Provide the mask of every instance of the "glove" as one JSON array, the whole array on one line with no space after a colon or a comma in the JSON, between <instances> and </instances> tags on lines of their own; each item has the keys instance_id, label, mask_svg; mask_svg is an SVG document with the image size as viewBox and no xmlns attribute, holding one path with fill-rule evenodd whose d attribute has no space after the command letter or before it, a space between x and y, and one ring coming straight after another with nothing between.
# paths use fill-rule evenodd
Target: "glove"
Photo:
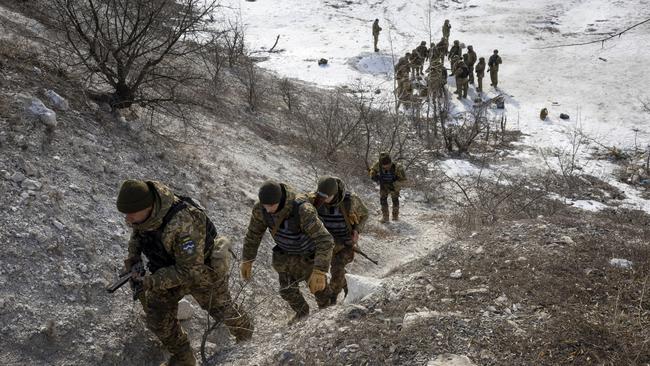
<instances>
[{"instance_id":1,"label":"glove","mask_svg":"<svg viewBox=\"0 0 650 366\"><path fill-rule=\"evenodd\" d=\"M252 276L252 272L253 260L248 260L250 261L243 261L240 266L240 270L241 276L244 281L248 281L250 280Z\"/></svg>"},{"instance_id":2,"label":"glove","mask_svg":"<svg viewBox=\"0 0 650 366\"><path fill-rule=\"evenodd\" d=\"M326 272L316 269L314 269L311 274L308 280L308 285L310 292L314 294L321 291L325 289L327 284L327 279Z\"/></svg>"}]
</instances>

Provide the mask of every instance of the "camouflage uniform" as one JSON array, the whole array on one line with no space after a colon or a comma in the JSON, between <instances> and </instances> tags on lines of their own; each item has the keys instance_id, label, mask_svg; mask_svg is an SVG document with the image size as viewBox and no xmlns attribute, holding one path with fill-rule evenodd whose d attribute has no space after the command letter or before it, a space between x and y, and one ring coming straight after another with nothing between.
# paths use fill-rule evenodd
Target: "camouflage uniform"
<instances>
[{"instance_id":1,"label":"camouflage uniform","mask_svg":"<svg viewBox=\"0 0 650 366\"><path fill-rule=\"evenodd\" d=\"M447 80L447 71L437 58L435 61L431 63L428 70L427 83L427 91L429 95L435 96L440 89L446 84Z\"/></svg>"},{"instance_id":2,"label":"camouflage uniform","mask_svg":"<svg viewBox=\"0 0 650 366\"><path fill-rule=\"evenodd\" d=\"M191 294L203 309L207 311L217 321L223 321L231 333L239 340L247 340L252 336L253 327L248 315L239 309L231 298L228 287L228 265L218 247L223 241L215 240L216 231L203 210L174 195L169 188L159 182L151 181L146 183L155 196L152 214L144 223L131 225L133 229L128 249L129 255L128 261L136 262L141 260L141 253L147 257L150 274L144 278L146 291L140 294L139 299L146 315L146 323L172 355L171 364L182 365L194 365L195 361L187 335L177 319L178 302L186 295ZM206 239L212 241L206 244Z\"/></svg>"},{"instance_id":3,"label":"camouflage uniform","mask_svg":"<svg viewBox=\"0 0 650 366\"><path fill-rule=\"evenodd\" d=\"M447 39L443 37L436 45L437 51L440 58L441 64L445 65L444 64L444 60L448 53L448 49L449 45Z\"/></svg>"},{"instance_id":4,"label":"camouflage uniform","mask_svg":"<svg viewBox=\"0 0 650 366\"><path fill-rule=\"evenodd\" d=\"M388 216L389 209L388 204L388 195L391 195L393 205L392 212L394 220L398 219L399 213L399 197L402 183L406 181L406 176L403 167L399 164L392 162L390 168L386 172L383 168L380 162L382 158L387 157L388 153L380 153L380 159L370 169L369 174L372 179L380 184L380 201L382 212L384 219Z\"/></svg>"},{"instance_id":5,"label":"camouflage uniform","mask_svg":"<svg viewBox=\"0 0 650 366\"><path fill-rule=\"evenodd\" d=\"M413 76L417 76L416 75L419 65L419 56L416 50L414 48L410 54L409 61L410 68Z\"/></svg>"},{"instance_id":6,"label":"camouflage uniform","mask_svg":"<svg viewBox=\"0 0 650 366\"><path fill-rule=\"evenodd\" d=\"M463 60L460 60L454 64L454 74L456 78L457 89L456 92L459 98L466 98L467 96L469 75L469 69Z\"/></svg>"},{"instance_id":7,"label":"camouflage uniform","mask_svg":"<svg viewBox=\"0 0 650 366\"><path fill-rule=\"evenodd\" d=\"M398 87L396 91L397 95L397 99L396 110L398 110L402 103L408 103L412 100L413 92L413 86L411 81L408 76L402 76L398 81Z\"/></svg>"},{"instance_id":8,"label":"camouflage uniform","mask_svg":"<svg viewBox=\"0 0 650 366\"><path fill-rule=\"evenodd\" d=\"M324 225L333 237L335 242L331 264L330 274L331 274L330 282L327 290L330 298L330 305L336 304L338 296L343 289L347 295L347 283L345 277L346 272L345 266L353 261L354 257L354 248L357 244L352 241L352 232L355 231L360 234L362 232L368 217L368 210L359 197L355 193L347 192L343 181L337 178L338 188L338 192L333 202L319 204L319 199L316 193L310 193L309 198L311 203L315 204L319 215Z\"/></svg>"},{"instance_id":9,"label":"camouflage uniform","mask_svg":"<svg viewBox=\"0 0 650 366\"><path fill-rule=\"evenodd\" d=\"M478 84L477 91L482 92L482 81L484 76L486 64L484 58L480 58L479 61L476 66L475 70Z\"/></svg>"},{"instance_id":10,"label":"camouflage uniform","mask_svg":"<svg viewBox=\"0 0 650 366\"><path fill-rule=\"evenodd\" d=\"M268 229L276 244L273 249L272 266L278 274L280 289L280 295L296 313L296 317L301 317L309 314L309 307L299 289L299 283L308 280L313 269L328 272L332 256L332 250L334 242L332 237L319 219L315 208L307 201L307 197L297 196L294 190L286 184L280 184L284 197L277 212L273 214L268 213L260 202L256 203L253 208L244 243L242 257L244 261L253 261L256 257L264 232ZM330 300L327 290L315 293L316 300L319 305L328 305Z\"/></svg>"},{"instance_id":11,"label":"camouflage uniform","mask_svg":"<svg viewBox=\"0 0 650 366\"><path fill-rule=\"evenodd\" d=\"M415 50L415 52L417 55L417 62L416 67L417 75L421 75L423 72L423 66L425 61L428 57L429 50L427 49L426 42L423 41Z\"/></svg>"},{"instance_id":12,"label":"camouflage uniform","mask_svg":"<svg viewBox=\"0 0 650 366\"><path fill-rule=\"evenodd\" d=\"M382 29L379 25L378 23L378 19L377 19L373 22L372 31L374 43L374 52L378 52L379 50L377 46L378 44L378 38L379 34Z\"/></svg>"},{"instance_id":13,"label":"camouflage uniform","mask_svg":"<svg viewBox=\"0 0 650 366\"><path fill-rule=\"evenodd\" d=\"M467 53L466 53L468 57L467 60L467 65L469 69L470 72L469 81L470 84L474 84L474 65L476 64L477 60L477 55L475 51L473 50L473 46L469 45L468 48Z\"/></svg>"},{"instance_id":14,"label":"camouflage uniform","mask_svg":"<svg viewBox=\"0 0 650 366\"><path fill-rule=\"evenodd\" d=\"M462 50L460 46L460 44L458 40L454 40L454 42L450 50L449 49L449 54L448 56L449 60L453 60L454 57L457 56L460 58L462 58Z\"/></svg>"},{"instance_id":15,"label":"camouflage uniform","mask_svg":"<svg viewBox=\"0 0 650 366\"><path fill-rule=\"evenodd\" d=\"M410 64L409 60L411 54L407 52L404 56L400 58L395 66L395 77L398 81L404 77L408 77L409 76Z\"/></svg>"},{"instance_id":16,"label":"camouflage uniform","mask_svg":"<svg viewBox=\"0 0 650 366\"><path fill-rule=\"evenodd\" d=\"M451 26L449 22L449 20L445 20L443 25L442 28L442 33L444 38L449 39Z\"/></svg>"},{"instance_id":17,"label":"camouflage uniform","mask_svg":"<svg viewBox=\"0 0 650 366\"><path fill-rule=\"evenodd\" d=\"M491 81L491 85L495 87L496 89L498 82L498 76L499 66L502 62L501 58L498 54L496 50L495 50L494 54L490 57L488 63L490 74Z\"/></svg>"}]
</instances>

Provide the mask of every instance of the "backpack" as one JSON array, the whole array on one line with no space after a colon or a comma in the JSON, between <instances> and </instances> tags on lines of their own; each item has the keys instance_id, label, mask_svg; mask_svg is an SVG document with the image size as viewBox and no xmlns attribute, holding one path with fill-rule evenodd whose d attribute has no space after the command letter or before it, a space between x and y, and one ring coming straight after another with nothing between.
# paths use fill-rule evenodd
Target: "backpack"
<instances>
[{"instance_id":1,"label":"backpack","mask_svg":"<svg viewBox=\"0 0 650 366\"><path fill-rule=\"evenodd\" d=\"M469 68L466 66L461 66L460 69L459 78L465 78L469 76Z\"/></svg>"}]
</instances>

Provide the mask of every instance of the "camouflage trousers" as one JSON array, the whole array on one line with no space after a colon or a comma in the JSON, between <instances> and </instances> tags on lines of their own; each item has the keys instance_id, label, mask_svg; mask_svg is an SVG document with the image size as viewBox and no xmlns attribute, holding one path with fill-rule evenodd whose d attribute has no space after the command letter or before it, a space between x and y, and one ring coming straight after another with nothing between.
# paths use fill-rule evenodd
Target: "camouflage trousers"
<instances>
[{"instance_id":1,"label":"camouflage trousers","mask_svg":"<svg viewBox=\"0 0 650 366\"><path fill-rule=\"evenodd\" d=\"M139 297L146 315L146 325L158 338L167 350L174 355L191 351L190 344L186 333L181 326L177 318L178 302L186 295L191 294L203 309L207 311L216 322L223 322L228 328L230 332L238 341L248 339L252 336L253 325L248 315L244 312L232 301L228 286L228 274L224 271L218 272L207 266L201 269L201 276L194 283L165 290L158 290L148 291Z\"/></svg>"},{"instance_id":2,"label":"camouflage trousers","mask_svg":"<svg viewBox=\"0 0 650 366\"><path fill-rule=\"evenodd\" d=\"M459 98L465 98L467 97L468 87L468 78L466 77L464 78L456 77L456 82L457 86L456 95L457 93Z\"/></svg>"},{"instance_id":3,"label":"camouflage trousers","mask_svg":"<svg viewBox=\"0 0 650 366\"><path fill-rule=\"evenodd\" d=\"M389 212L388 198L389 194L391 196L393 208L392 207L393 213L399 213L399 201L400 193L399 189L392 189L385 186L381 186L380 191L380 201L382 212Z\"/></svg>"},{"instance_id":4,"label":"camouflage trousers","mask_svg":"<svg viewBox=\"0 0 650 366\"><path fill-rule=\"evenodd\" d=\"M483 76L477 76L477 83L478 81L477 91L482 92L483 90L483 83L482 85L483 80Z\"/></svg>"},{"instance_id":5,"label":"camouflage trousers","mask_svg":"<svg viewBox=\"0 0 650 366\"><path fill-rule=\"evenodd\" d=\"M280 288L279 291L280 295L298 315L305 315L309 313L309 306L299 289L300 282L307 281L312 273L314 260L313 256L291 255L284 252L275 247L273 250L272 265L274 269L278 274ZM316 301L319 307L327 306L330 300L328 294L327 288L315 294Z\"/></svg>"},{"instance_id":6,"label":"camouflage trousers","mask_svg":"<svg viewBox=\"0 0 650 366\"><path fill-rule=\"evenodd\" d=\"M373 38L374 50L376 53L378 50L378 46L377 48L378 42L378 34L373 34Z\"/></svg>"},{"instance_id":7,"label":"camouflage trousers","mask_svg":"<svg viewBox=\"0 0 650 366\"><path fill-rule=\"evenodd\" d=\"M474 84L474 65L470 65L468 66L469 70L469 82L470 84Z\"/></svg>"},{"instance_id":8,"label":"camouflage trousers","mask_svg":"<svg viewBox=\"0 0 650 366\"><path fill-rule=\"evenodd\" d=\"M333 252L331 263L330 272L331 276L329 285L327 289L330 300L330 305L335 305L339 294L343 289L347 294L347 282L345 277L346 271L345 267L354 260L354 245L349 245L337 240Z\"/></svg>"},{"instance_id":9,"label":"camouflage trousers","mask_svg":"<svg viewBox=\"0 0 650 366\"><path fill-rule=\"evenodd\" d=\"M490 71L491 85L495 87L496 89L498 82L498 70L492 69Z\"/></svg>"}]
</instances>

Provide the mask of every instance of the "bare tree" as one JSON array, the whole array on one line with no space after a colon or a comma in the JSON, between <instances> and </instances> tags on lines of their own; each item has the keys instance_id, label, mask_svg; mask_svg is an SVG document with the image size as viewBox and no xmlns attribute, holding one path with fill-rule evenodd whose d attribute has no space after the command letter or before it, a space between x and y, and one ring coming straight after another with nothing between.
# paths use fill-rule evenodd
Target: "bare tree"
<instances>
[{"instance_id":1,"label":"bare tree","mask_svg":"<svg viewBox=\"0 0 650 366\"><path fill-rule=\"evenodd\" d=\"M97 76L104 85L101 92L110 96L110 104L115 108L125 108L135 103L150 103L176 101L183 85L201 78L200 74L193 70L194 56L206 44L199 39L210 14L218 7L216 1L187 0L173 1L167 0L132 1L128 0L53 0L52 4L57 26L66 39L59 45L69 48L76 57L70 64L83 65L90 76Z\"/></svg>"}]
</instances>

